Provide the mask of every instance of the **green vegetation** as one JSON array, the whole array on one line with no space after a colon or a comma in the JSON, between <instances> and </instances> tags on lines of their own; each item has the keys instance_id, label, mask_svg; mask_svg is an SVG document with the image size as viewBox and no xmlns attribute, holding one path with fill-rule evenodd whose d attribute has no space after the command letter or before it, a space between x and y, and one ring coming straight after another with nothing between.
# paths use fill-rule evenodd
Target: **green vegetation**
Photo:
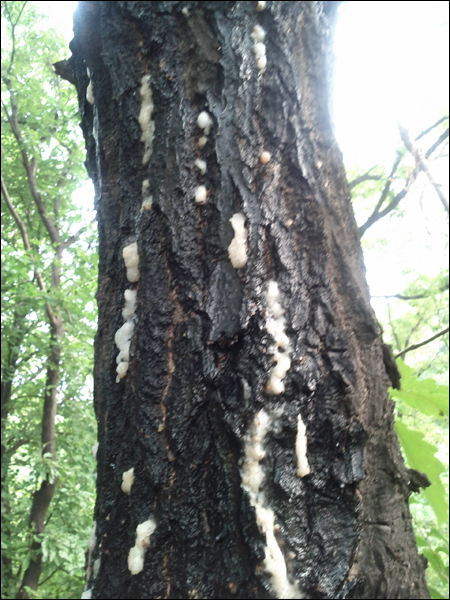
<instances>
[{"instance_id":1,"label":"green vegetation","mask_svg":"<svg viewBox=\"0 0 450 600\"><path fill-rule=\"evenodd\" d=\"M14 598L27 568L41 546L43 556L38 598L80 598L83 583L84 555L88 531L91 527L95 485L95 462L90 452L96 437L95 420L92 409L92 347L95 330L96 242L95 227L82 219L89 212L88 220L93 218L91 211L74 203L72 195L87 179L83 163L83 142L78 124L75 88L55 75L51 64L67 56L67 43L56 31L49 29L46 19L37 8L38 3L2 2L2 272L2 335L1 340L2 392L2 598ZM41 446L44 394L50 398L53 385L56 389L56 453ZM44 518L45 531L38 534L30 515L33 499L43 482L56 483L52 500ZM60 363L57 382L49 383L49 374L59 369L52 362L54 348L60 348ZM62 335L55 334L54 327L60 317Z\"/></svg>"},{"instance_id":2,"label":"green vegetation","mask_svg":"<svg viewBox=\"0 0 450 600\"><path fill-rule=\"evenodd\" d=\"M74 87L55 75L52 64L67 57L67 42L50 28L34 2L2 2L2 336L1 340L2 376L2 598L13 598L32 559L42 549L42 568L38 592L29 595L38 598L80 598L84 580L84 554L92 518L95 488L95 462L90 451L97 435L92 407L92 347L95 330L96 236L89 207L74 203L72 194L88 180L83 165L84 142L78 127L77 104ZM416 350L401 354L405 349L448 329L448 272L431 264L429 273L421 274L406 264L405 275L409 281L402 293L379 301L376 309L385 332L385 340L393 345L402 378L402 390L390 390L396 403L397 429L408 467L426 473L432 485L410 497L418 547L428 560L427 579L433 599L448 597L448 387L448 332ZM359 177L353 188L355 206L366 254L388 250L391 239L407 235L408 194L420 173L404 145L389 168L377 167ZM56 455L41 446L43 406L54 345L61 349L56 399ZM34 495L43 482L57 483L46 515L44 532L36 534L30 515ZM443 120L418 139L431 159L446 146L448 121ZM51 315L61 315L62 335L52 335ZM445 233L429 235L429 244L447 245ZM446 213L435 199L441 213L442 223L446 227Z\"/></svg>"},{"instance_id":3,"label":"green vegetation","mask_svg":"<svg viewBox=\"0 0 450 600\"><path fill-rule=\"evenodd\" d=\"M407 466L427 475L431 486L411 494L410 505L419 551L428 559L427 582L432 598L448 598L449 556L448 533L448 505L449 465L448 450L449 396L448 379L449 344L449 318L448 311L449 277L447 265L448 245L448 213L424 178L420 182L421 172L406 146L401 146L388 169L378 166L361 175L355 170L350 177L355 209L366 259L380 264L401 251L404 266L400 275L407 283L401 293L373 297L378 317L384 329L384 340L392 344L397 366L401 374L401 390L391 389L390 394L396 405L396 428ZM448 117L444 117L416 138L413 144L422 146L424 155L436 168L448 152ZM430 256L427 273L420 274L414 264L422 254ZM418 204L423 217L412 224L410 216Z\"/></svg>"}]
</instances>

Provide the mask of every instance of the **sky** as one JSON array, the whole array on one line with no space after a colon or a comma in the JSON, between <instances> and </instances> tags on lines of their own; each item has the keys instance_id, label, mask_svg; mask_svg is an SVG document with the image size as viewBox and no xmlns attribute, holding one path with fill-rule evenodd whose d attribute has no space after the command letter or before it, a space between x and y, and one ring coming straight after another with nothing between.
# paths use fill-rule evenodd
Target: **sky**
<instances>
[{"instance_id":1,"label":"sky","mask_svg":"<svg viewBox=\"0 0 450 600\"><path fill-rule=\"evenodd\" d=\"M415 135L438 120L445 111L448 115L449 93L448 22L449 6L448 1L351 1L341 4L335 39L334 118L336 133L347 166L358 166L361 172L377 164L387 167L391 165L400 141L397 128L398 120ZM415 271L435 275L448 263L446 243L446 219L435 193L422 177L415 189L415 193L410 193L403 203L405 209L403 219L385 219L370 229L366 235L365 260L369 285L373 296L399 293L414 277ZM65 31L68 41L72 36L72 13L78 2L39 2L48 9L51 25ZM448 166L445 160L445 167L434 164L436 179L442 183L448 198ZM80 201L84 202L93 192L87 187L79 192ZM374 241L383 234L389 242L380 245ZM373 300L374 308L380 311L383 301Z\"/></svg>"}]
</instances>

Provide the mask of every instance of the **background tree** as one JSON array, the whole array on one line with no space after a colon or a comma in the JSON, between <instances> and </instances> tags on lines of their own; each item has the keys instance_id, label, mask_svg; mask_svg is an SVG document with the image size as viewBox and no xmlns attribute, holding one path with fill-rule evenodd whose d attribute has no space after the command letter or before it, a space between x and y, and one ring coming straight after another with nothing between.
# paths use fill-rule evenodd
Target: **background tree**
<instances>
[{"instance_id":1,"label":"background tree","mask_svg":"<svg viewBox=\"0 0 450 600\"><path fill-rule=\"evenodd\" d=\"M416 553L407 507L408 477L401 461L386 388L380 333L364 282L360 249L341 162L327 117L330 36L336 3L165 3L82 2L75 23L72 66L77 84L90 173L95 183L100 237L99 291L99 326L96 344L95 405L99 427L98 481L95 523L89 542L86 597L272 597L427 597L422 565Z\"/></svg>"},{"instance_id":2,"label":"background tree","mask_svg":"<svg viewBox=\"0 0 450 600\"><path fill-rule=\"evenodd\" d=\"M63 57L66 50L65 41L53 30L49 30L45 19L32 2L2 2L2 342L1 346L2 368L2 598L25 597L36 591L40 579L43 597L79 597L80 571L83 558L85 532L89 527L93 493L93 461L90 455L94 422L89 406L86 384L92 365L91 345L95 323L94 303L96 247L92 226L80 219L80 211L71 198L72 193L84 180L82 142L77 132L76 103L73 87L54 74L52 63Z\"/></svg>"}]
</instances>

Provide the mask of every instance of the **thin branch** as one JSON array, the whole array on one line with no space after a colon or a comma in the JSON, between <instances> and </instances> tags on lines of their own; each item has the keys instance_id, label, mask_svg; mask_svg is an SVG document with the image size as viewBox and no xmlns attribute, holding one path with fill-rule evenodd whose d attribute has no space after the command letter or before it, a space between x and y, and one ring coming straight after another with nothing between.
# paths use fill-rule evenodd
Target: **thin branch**
<instances>
[{"instance_id":1,"label":"thin branch","mask_svg":"<svg viewBox=\"0 0 450 600\"><path fill-rule=\"evenodd\" d=\"M438 121L429 127L425 130L422 131L415 139L416 142L429 133L435 128L448 119L449 117L450 116L446 115L442 117L438 120Z\"/></svg>"},{"instance_id":2,"label":"thin branch","mask_svg":"<svg viewBox=\"0 0 450 600\"><path fill-rule=\"evenodd\" d=\"M8 193L7 189L2 176L1 177L1 191L2 193L8 208L16 223L20 231L25 249L27 252L31 252L31 245L30 245L25 225L19 216L13 205ZM38 284L40 289L46 294L46 290L44 282L40 273L36 268L35 273Z\"/></svg>"},{"instance_id":3,"label":"thin branch","mask_svg":"<svg viewBox=\"0 0 450 600\"><path fill-rule=\"evenodd\" d=\"M368 228L381 219L394 209L406 195L409 191L412 185L415 181L417 177L420 169L416 167L410 174L408 177L404 187L393 199L381 212L376 212L381 205L379 201L376 208L372 214L367 220L359 229L360 238L365 233Z\"/></svg>"},{"instance_id":4,"label":"thin branch","mask_svg":"<svg viewBox=\"0 0 450 600\"><path fill-rule=\"evenodd\" d=\"M382 177L383 176L374 175L370 175L370 171L372 171L374 167L368 171L364 174L359 176L350 182L348 184L350 190L361 183L372 180L375 181L379 181Z\"/></svg>"},{"instance_id":5,"label":"thin branch","mask_svg":"<svg viewBox=\"0 0 450 600\"><path fill-rule=\"evenodd\" d=\"M410 340L414 333L423 321L423 317L421 316L420 315L419 319L410 332L405 341L405 347L408 347L409 343Z\"/></svg>"},{"instance_id":6,"label":"thin branch","mask_svg":"<svg viewBox=\"0 0 450 600\"><path fill-rule=\"evenodd\" d=\"M46 212L45 205L38 191L35 174L36 166L34 158L30 161L26 152L20 132L18 124L18 113L10 80L4 80L10 95L11 113L7 108L2 99L2 104L12 131L17 143L21 154L23 166L24 166L31 195L40 215L42 221L49 235L51 241L55 244L60 244L60 234L54 224L48 216Z\"/></svg>"},{"instance_id":7,"label":"thin branch","mask_svg":"<svg viewBox=\"0 0 450 600\"><path fill-rule=\"evenodd\" d=\"M429 158L430 156L439 146L441 144L448 138L449 134L449 129L448 127L445 131L436 141L428 150L425 155L425 158Z\"/></svg>"},{"instance_id":8,"label":"thin branch","mask_svg":"<svg viewBox=\"0 0 450 600\"><path fill-rule=\"evenodd\" d=\"M424 172L433 186L447 213L450 212L448 200L445 195L440 184L436 182L430 170L428 162L426 158L414 143L407 129L398 124L399 133L405 145L414 158L418 167Z\"/></svg>"},{"instance_id":9,"label":"thin branch","mask_svg":"<svg viewBox=\"0 0 450 600\"><path fill-rule=\"evenodd\" d=\"M8 19L11 25L12 49L10 63L7 70L7 75L9 79L9 77L13 64L15 53L15 28L17 25L27 2L27 1L24 2L19 12L14 24L9 11L7 2L5 0L4 4L6 12L8 16Z\"/></svg>"},{"instance_id":10,"label":"thin branch","mask_svg":"<svg viewBox=\"0 0 450 600\"><path fill-rule=\"evenodd\" d=\"M416 168L409 177L403 189L394 198L383 211L380 212L381 207L389 194L391 183L403 157L403 153L399 152L391 170L391 172L375 208L370 216L364 224L359 229L360 238L366 232L368 228L392 211L406 195L417 177L421 166L416 163ZM429 157L448 136L448 128L429 149L425 154L424 160ZM449 117L445 115L434 124L417 136L416 141L426 135ZM403 141L408 150L409 149L404 139Z\"/></svg>"},{"instance_id":11,"label":"thin branch","mask_svg":"<svg viewBox=\"0 0 450 600\"><path fill-rule=\"evenodd\" d=\"M28 237L25 225L19 216L13 205L4 182L3 177L1 177L1 191L2 193L8 208L16 223L20 230L25 250L31 253L31 246ZM36 267L34 271L39 288L46 294L47 293L44 281L40 272ZM46 308L49 319L52 325L56 325L57 321L49 303L46 301Z\"/></svg>"},{"instance_id":12,"label":"thin branch","mask_svg":"<svg viewBox=\"0 0 450 600\"><path fill-rule=\"evenodd\" d=\"M30 443L30 439L25 439L21 438L16 440L13 444L9 444L9 440L8 443L8 452L9 452L11 456L23 445L29 443Z\"/></svg>"},{"instance_id":13,"label":"thin branch","mask_svg":"<svg viewBox=\"0 0 450 600\"><path fill-rule=\"evenodd\" d=\"M39 586L41 586L49 580L54 575L60 570L61 570L59 566L58 568L55 569L48 577L43 580L39 582Z\"/></svg>"},{"instance_id":14,"label":"thin branch","mask_svg":"<svg viewBox=\"0 0 450 600\"><path fill-rule=\"evenodd\" d=\"M399 358L405 355L406 353L419 348L426 345L430 343L436 339L448 333L450 329L450 327L447 327L447 328L441 331L430 338L421 342L416 344L412 344L412 345L406 348L396 355L395 354L395 359Z\"/></svg>"},{"instance_id":15,"label":"thin branch","mask_svg":"<svg viewBox=\"0 0 450 600\"><path fill-rule=\"evenodd\" d=\"M393 336L398 349L402 348L401 347L399 339L395 330L394 327L391 314L391 308L389 302L387 307L388 313L388 320L392 333Z\"/></svg>"},{"instance_id":16,"label":"thin branch","mask_svg":"<svg viewBox=\"0 0 450 600\"><path fill-rule=\"evenodd\" d=\"M80 238L81 234L85 232L87 228L87 226L83 226L80 230L73 235L71 236L65 241L61 244L62 250L66 249L68 247L75 242ZM89 224L93 224L97 220L96 217L91 220Z\"/></svg>"},{"instance_id":17,"label":"thin branch","mask_svg":"<svg viewBox=\"0 0 450 600\"><path fill-rule=\"evenodd\" d=\"M370 296L373 298L395 298L408 301L410 300L423 299L433 297L434 293L424 293L413 295L396 294L392 295L378 295ZM445 291L449 290L449 284L448 284L438 289L436 293L441 293Z\"/></svg>"}]
</instances>

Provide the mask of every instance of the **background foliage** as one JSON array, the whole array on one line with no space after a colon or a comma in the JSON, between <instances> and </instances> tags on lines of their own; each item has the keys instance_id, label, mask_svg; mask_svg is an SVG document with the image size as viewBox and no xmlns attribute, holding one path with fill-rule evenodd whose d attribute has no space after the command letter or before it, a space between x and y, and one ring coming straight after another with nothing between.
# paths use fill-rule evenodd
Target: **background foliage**
<instances>
[{"instance_id":1,"label":"background foliage","mask_svg":"<svg viewBox=\"0 0 450 600\"><path fill-rule=\"evenodd\" d=\"M91 404L92 343L95 330L96 238L88 208L73 200L73 192L87 180L82 160L84 144L78 126L75 88L55 75L51 64L68 56L67 42L49 27L36 2L2 2L2 102L7 109L12 92L19 110L22 139L28 155L35 157L37 183L47 210L66 238L79 233L77 241L68 247L63 258L61 291L51 290L51 268L55 253L30 194L19 148L2 111L2 171L8 193L27 229L32 249L25 252L19 230L2 197L2 509L2 598L13 598L30 558L33 538L28 524L32 494L49 472L59 479L42 538L43 570L36 598L79 598L84 582L84 554L93 511L95 462L89 451L95 440L95 421ZM448 334L396 361L402 374L402 390L390 390L396 405L396 426L408 466L427 473L432 486L410 497L418 547L428 559L427 581L433 598L448 598L448 449ZM368 173L360 173L357 168L349 169L349 181L361 180L352 187L357 224L364 227L385 194L379 213L392 205L407 188L395 206L363 232L362 242L369 263L371 254L387 248L394 237L408 236L408 214L414 186L420 183L419 172L414 175L414 162L402 143L389 166L377 166ZM423 274L408 268L409 284L397 295L380 299L376 305L386 341L393 345L394 355L448 327L448 271L431 269ZM50 342L45 302L62 310L64 325L62 368L58 396L56 464L42 456L40 438L45 371ZM442 137L435 155L442 159L447 154L448 121L443 120L420 139L427 149ZM446 235L424 234L430 245L448 245ZM46 295L36 284L37 269L46 281ZM9 384L12 393L5 411L3 399ZM11 27L23 9L12 39ZM442 208L439 219L446 225L447 216ZM423 187L414 192L423 196Z\"/></svg>"},{"instance_id":2,"label":"background foliage","mask_svg":"<svg viewBox=\"0 0 450 600\"><path fill-rule=\"evenodd\" d=\"M75 88L54 74L52 63L67 57L67 43L56 31L49 28L46 17L40 13L38 3L2 2L2 144L1 165L4 182L15 209L25 225L31 246L30 252L25 251L21 234L2 197L2 328L1 332L2 406L2 598L12 598L30 561L33 536L30 532L29 521L32 496L48 472L58 478L57 488L46 517L46 528L42 539L43 565L38 597L57 598L79 598L83 584L84 554L87 536L92 522L95 463L90 451L96 436L91 400L92 345L95 329L96 237L93 225L85 219L93 216L72 200L72 193L88 179L83 165L84 144L78 124ZM47 358L50 346L49 325L45 305L47 301L54 310L60 306L63 320L62 363L57 401L56 464L41 455L41 420ZM10 93L14 97L24 149L35 161L37 187L48 214L66 240L73 235L79 237L65 250L61 263L61 283L59 292L52 286L51 269L55 252L31 195L19 147L6 118L6 110L10 110ZM42 274L47 293L38 288L36 270ZM9 402L7 392L8 384L12 386ZM12 26L21 14L13 35Z\"/></svg>"},{"instance_id":3,"label":"background foliage","mask_svg":"<svg viewBox=\"0 0 450 600\"><path fill-rule=\"evenodd\" d=\"M448 513L449 497L449 458L448 451L449 399L448 376L449 352L449 318L448 307L449 285L448 258L448 213L440 202L428 179L423 176L403 143L399 143L389 164L377 166L361 174L357 168L349 169L348 176L352 190L355 213L360 230L366 263L370 263L375 255L379 265L400 251L404 266L402 275L407 284L399 293L371 297L384 331L384 341L391 344L401 376L401 390L391 389L390 394L395 403L396 428L407 466L426 474L432 485L410 496L410 505L418 548L428 560L427 583L432 598L447 598L449 575ZM429 161L436 173L448 172L448 116L444 116L426 130L417 134L415 142ZM431 259L424 273L413 267L414 257L427 252ZM434 336L439 336L429 344L419 345ZM402 353L416 344L419 348Z\"/></svg>"}]
</instances>

